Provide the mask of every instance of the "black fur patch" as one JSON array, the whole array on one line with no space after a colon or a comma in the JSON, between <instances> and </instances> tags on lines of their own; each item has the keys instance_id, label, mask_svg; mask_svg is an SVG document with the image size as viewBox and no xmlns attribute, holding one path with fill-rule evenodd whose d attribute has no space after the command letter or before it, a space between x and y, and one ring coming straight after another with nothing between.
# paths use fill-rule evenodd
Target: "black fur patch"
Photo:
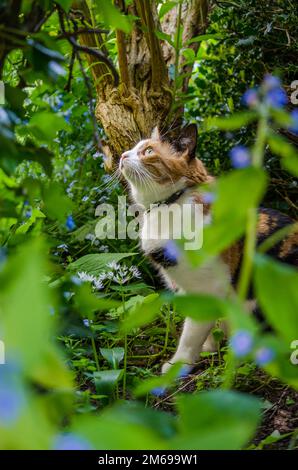
<instances>
[{"instance_id":1,"label":"black fur patch","mask_svg":"<svg viewBox=\"0 0 298 470\"><path fill-rule=\"evenodd\" d=\"M166 268L174 266L176 266L178 263L177 259L173 259L175 258L167 255L167 251L163 248L159 248L159 249L153 251L147 254L151 260L157 263L163 267Z\"/></svg>"}]
</instances>

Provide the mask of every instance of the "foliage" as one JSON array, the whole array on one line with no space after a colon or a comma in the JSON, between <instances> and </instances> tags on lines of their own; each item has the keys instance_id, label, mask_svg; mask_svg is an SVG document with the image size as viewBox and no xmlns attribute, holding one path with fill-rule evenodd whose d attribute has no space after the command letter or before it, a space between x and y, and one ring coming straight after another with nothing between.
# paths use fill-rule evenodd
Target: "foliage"
<instances>
[{"instance_id":1,"label":"foliage","mask_svg":"<svg viewBox=\"0 0 298 470\"><path fill-rule=\"evenodd\" d=\"M219 180L205 191L214 198L212 224L206 229L203 249L190 254L190 264L197 265L209 260L244 235L247 243L237 295L222 301L214 297L165 293L151 268L140 253L136 241L118 239L98 240L95 235L95 206L107 201L117 206L117 197L124 191L114 178L106 174L101 144L105 132L94 120L95 91L90 85L91 72L85 59L71 63L72 47L63 35L54 1L42 2L42 29L25 37L0 28L0 36L11 46L2 62L6 101L0 112L0 337L5 343L6 365L0 365L0 448L7 449L239 449L249 446L261 420L266 414L266 399L248 393L257 371L263 370L267 381L278 381L279 387L298 389L297 365L291 364L291 342L297 338L297 272L272 260L261 250L257 254L254 245L256 208L263 200L294 215L296 209L293 199L298 169L293 117L285 107L267 105L266 81L260 85L266 72L279 72L288 88L298 70L294 59L297 48L295 3L239 0L233 3L217 2L210 12L208 32L192 40L200 45L196 53L188 44L181 45L178 32L169 39L188 61L195 64L188 91L181 94L181 77L175 76L176 103L185 105L185 119L200 122L198 153ZM159 376L160 363L173 351L182 319L186 314L201 321L228 317L232 334L229 350L219 344L222 334L219 323L213 332L219 351L202 359L206 369L183 382L179 365L163 376ZM116 64L115 27L128 34L135 19L120 12L112 2L101 1L93 12L98 27L109 28L105 44ZM272 333L264 332L256 321L246 315L245 301L251 279L267 321L274 329ZM260 84L257 106L244 107L241 98L246 89ZM229 150L239 144L244 147L248 157L244 168L239 166L239 149L235 159L229 159ZM31 10L31 2L23 1L20 17L24 24L39 13ZM166 15L179 2L159 2L159 17ZM285 437L273 435L263 439L255 448L263 448ZM190 381L195 383L195 393L182 393ZM65 11L70 11L71 1L56 1ZM0 4L0 16L6 14L9 2ZM295 432L288 433L295 447Z\"/></svg>"}]
</instances>

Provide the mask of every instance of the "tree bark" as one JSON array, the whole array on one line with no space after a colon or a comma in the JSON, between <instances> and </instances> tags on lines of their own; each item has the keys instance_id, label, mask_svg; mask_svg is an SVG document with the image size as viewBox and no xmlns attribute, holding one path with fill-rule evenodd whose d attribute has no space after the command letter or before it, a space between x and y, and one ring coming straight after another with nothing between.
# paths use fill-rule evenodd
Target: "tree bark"
<instances>
[{"instance_id":1,"label":"tree bark","mask_svg":"<svg viewBox=\"0 0 298 470\"><path fill-rule=\"evenodd\" d=\"M96 59L88 54L88 60L92 67L92 72L97 92L96 116L102 125L108 139L109 153L116 162L122 152L133 146L141 138L148 137L155 126L165 127L165 123L169 126L183 115L183 108L179 108L176 113L172 113L177 90L169 69L176 65L176 74L185 74L179 91L186 91L192 68L192 64L186 64L179 50L177 57L176 49L166 42L158 37L156 30L173 36L179 26L181 30L182 47L191 47L196 52L199 43L195 42L190 46L186 45L189 40L205 31L208 11L208 0L189 0L182 3L179 18L179 4L166 14L160 23L155 1L149 0L135 0L128 8L128 13L138 17L130 34L126 35L121 31L116 31L116 39L118 50L118 60L120 80L119 86L115 87L106 66L96 63ZM103 47L101 36L92 34L85 34L80 36L81 43L92 47ZM85 1L83 11L85 17L89 15L88 20L94 29L99 26L92 24ZM123 8L123 2L117 1L118 5Z\"/></svg>"}]
</instances>

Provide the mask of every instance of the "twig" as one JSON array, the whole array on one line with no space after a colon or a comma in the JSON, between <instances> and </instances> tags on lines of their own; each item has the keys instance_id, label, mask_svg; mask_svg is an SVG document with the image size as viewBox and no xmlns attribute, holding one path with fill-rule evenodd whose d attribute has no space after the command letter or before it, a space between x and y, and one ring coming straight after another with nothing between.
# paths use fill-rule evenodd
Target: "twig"
<instances>
[{"instance_id":1,"label":"twig","mask_svg":"<svg viewBox=\"0 0 298 470\"><path fill-rule=\"evenodd\" d=\"M69 74L67 83L64 88L65 90L65 91L69 92L71 88L71 83L73 76L73 70L76 54L75 49L72 49L72 53L70 63L69 70Z\"/></svg>"},{"instance_id":2,"label":"twig","mask_svg":"<svg viewBox=\"0 0 298 470\"><path fill-rule=\"evenodd\" d=\"M114 81L114 85L116 88L119 84L119 76L111 60L100 51L88 47L83 45L78 44L72 34L70 37L66 36L66 38L76 51L77 53L80 51L93 56L97 58L99 62L103 62L109 69L113 77ZM57 5L58 14L59 18L60 26L63 34L66 34L64 23L64 14L62 9Z\"/></svg>"}]
</instances>

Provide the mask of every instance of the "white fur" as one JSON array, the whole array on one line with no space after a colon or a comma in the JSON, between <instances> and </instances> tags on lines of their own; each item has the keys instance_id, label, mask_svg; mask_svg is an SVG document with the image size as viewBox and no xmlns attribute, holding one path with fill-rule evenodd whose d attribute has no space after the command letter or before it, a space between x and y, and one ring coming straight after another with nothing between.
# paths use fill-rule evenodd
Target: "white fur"
<instances>
[{"instance_id":1,"label":"white fur","mask_svg":"<svg viewBox=\"0 0 298 470\"><path fill-rule=\"evenodd\" d=\"M168 285L177 287L186 292L211 294L224 298L230 288L230 277L228 267L220 259L215 259L198 268L192 268L187 259L185 252L182 252L177 265L159 269ZM185 187L185 181L183 177L175 183L161 185L149 177L145 183L138 178L138 172L145 172L138 156L138 150L145 143L142 141L131 150L125 153L126 157L121 164L121 170L129 182L132 196L137 203L144 205L146 209L154 202L164 200L176 192ZM207 339L211 330L215 322L206 322L202 323L196 322L189 318L186 318L177 350L172 359L163 366L162 371L165 372L173 363L180 361L192 365L197 362ZM141 241L142 249L147 253L164 247L169 240L174 239L178 228L177 223L170 227L170 234L157 233L160 229L156 217L160 208L144 211L142 224ZM174 203L178 206L187 203L195 204L189 194L193 190L188 190ZM210 223L210 216L206 215L204 224ZM152 230L153 236L147 239L148 230ZM183 222L178 220L178 224ZM137 170L134 175L134 169Z\"/></svg>"}]
</instances>

